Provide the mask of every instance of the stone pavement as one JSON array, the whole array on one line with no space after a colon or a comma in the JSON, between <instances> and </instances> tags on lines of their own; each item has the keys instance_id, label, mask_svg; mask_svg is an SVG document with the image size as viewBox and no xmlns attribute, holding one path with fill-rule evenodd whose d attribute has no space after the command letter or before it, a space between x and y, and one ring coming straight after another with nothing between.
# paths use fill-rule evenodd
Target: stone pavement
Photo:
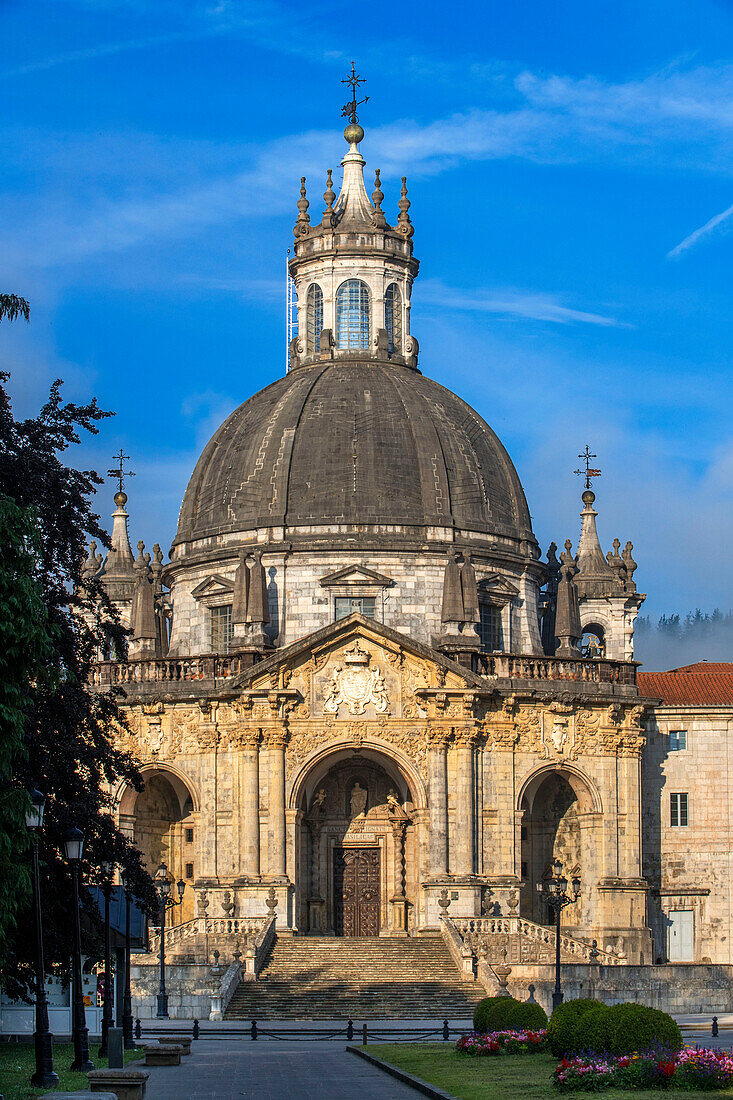
<instances>
[{"instance_id":1,"label":"stone pavement","mask_svg":"<svg viewBox=\"0 0 733 1100\"><path fill-rule=\"evenodd\" d=\"M151 1067L145 1100L289 1100L414 1100L421 1094L387 1075L345 1050L346 1043L338 1041L299 1042L294 1041L199 1040L192 1045L192 1055L183 1058L180 1067Z\"/></svg>"}]
</instances>

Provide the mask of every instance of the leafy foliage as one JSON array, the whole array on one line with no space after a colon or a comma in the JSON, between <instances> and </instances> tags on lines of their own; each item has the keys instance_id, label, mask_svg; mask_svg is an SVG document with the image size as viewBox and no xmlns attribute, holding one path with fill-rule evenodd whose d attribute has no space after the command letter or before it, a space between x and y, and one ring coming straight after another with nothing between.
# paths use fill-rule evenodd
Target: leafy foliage
<instances>
[{"instance_id":1,"label":"leafy foliage","mask_svg":"<svg viewBox=\"0 0 733 1100\"><path fill-rule=\"evenodd\" d=\"M601 1001L588 998L577 998L565 1001L558 1006L552 1013L548 1027L548 1039L550 1048L553 1055L559 1058L577 1049L575 1042L575 1032L581 1018L587 1013L596 1008L606 1008Z\"/></svg>"},{"instance_id":2,"label":"leafy foliage","mask_svg":"<svg viewBox=\"0 0 733 1100\"><path fill-rule=\"evenodd\" d=\"M579 1021L571 1040L573 1045L567 1053L589 1051L597 1054L606 1053L619 1056L638 1051L657 1049L668 1051L679 1051L682 1046L682 1037L678 1026L671 1016L657 1009L631 1002L609 1006L596 1007L584 1014Z\"/></svg>"},{"instance_id":3,"label":"leafy foliage","mask_svg":"<svg viewBox=\"0 0 733 1100\"><path fill-rule=\"evenodd\" d=\"M7 375L0 375L0 535L4 549L0 566L0 768L0 872L4 861L16 889L4 890L0 908L0 954L6 991L17 996L27 984L33 956L33 921L28 914L27 868L20 860L27 841L23 816L25 787L35 786L47 796L46 815L40 846L45 941L48 961L63 963L68 959L72 926L68 870L60 855L64 831L73 823L85 831L86 841L82 871L84 881L99 881L102 861L116 862L128 872L136 897L152 908L154 890L136 849L117 829L110 813L112 791L125 781L140 789L142 780L132 757L114 748L109 734L122 721L114 694L93 692L89 678L96 654L120 643L125 633L99 584L81 584L87 533L106 546L110 542L90 504L100 479L94 471L80 471L62 461L65 450L80 442L80 431L97 432L97 422L109 415L93 401L83 406L61 400L61 382L54 383L47 401L37 418L15 421L5 386Z\"/></svg>"},{"instance_id":4,"label":"leafy foliage","mask_svg":"<svg viewBox=\"0 0 733 1100\"><path fill-rule=\"evenodd\" d=\"M478 1032L492 1032L503 1030L543 1029L547 1027L547 1016L540 1005L532 1002L521 1002L508 995L485 998L477 1006L474 1012L474 1029Z\"/></svg>"},{"instance_id":5,"label":"leafy foliage","mask_svg":"<svg viewBox=\"0 0 733 1100\"><path fill-rule=\"evenodd\" d=\"M0 295L0 321L4 318L14 321L20 315L28 322L30 318L30 306L27 300L15 294L4 293Z\"/></svg>"}]
</instances>

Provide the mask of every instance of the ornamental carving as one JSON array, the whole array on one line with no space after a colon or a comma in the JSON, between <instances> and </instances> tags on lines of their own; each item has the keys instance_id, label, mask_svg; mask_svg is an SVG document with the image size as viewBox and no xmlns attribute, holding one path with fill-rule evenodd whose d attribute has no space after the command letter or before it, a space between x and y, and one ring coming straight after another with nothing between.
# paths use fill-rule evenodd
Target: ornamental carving
<instances>
[{"instance_id":1,"label":"ornamental carving","mask_svg":"<svg viewBox=\"0 0 733 1100\"><path fill-rule=\"evenodd\" d=\"M337 715L341 706L345 705L353 716L364 714L367 706L371 704L377 713L383 714L388 710L389 700L383 675L377 667L369 668L370 654L360 648L358 639L353 646L344 652L344 665L337 665L327 686L324 702L324 711Z\"/></svg>"},{"instance_id":2,"label":"ornamental carving","mask_svg":"<svg viewBox=\"0 0 733 1100\"><path fill-rule=\"evenodd\" d=\"M587 709L579 711L576 717L575 734L572 756L587 755L597 750L599 741L600 714Z\"/></svg>"}]
</instances>

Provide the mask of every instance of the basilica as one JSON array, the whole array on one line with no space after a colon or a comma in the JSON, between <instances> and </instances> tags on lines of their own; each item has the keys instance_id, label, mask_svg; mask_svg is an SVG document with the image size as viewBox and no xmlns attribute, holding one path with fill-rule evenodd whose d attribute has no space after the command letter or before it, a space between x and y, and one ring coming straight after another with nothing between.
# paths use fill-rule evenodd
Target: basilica
<instances>
[{"instance_id":1,"label":"basilica","mask_svg":"<svg viewBox=\"0 0 733 1100\"><path fill-rule=\"evenodd\" d=\"M421 373L418 340L411 327L411 300L418 272L406 178L394 216L385 209L380 172L367 175L355 102L350 109L340 188L327 171L322 203L301 181L290 270L298 305L287 373L237 407L204 448L186 490L168 561L159 546L130 548L123 467L113 513L112 548L104 558L91 548L85 575L98 576L131 631L128 652L101 655L94 674L98 689L117 691L126 719L115 738L140 761L146 788L114 791L120 826L135 840L152 874L162 861L186 885L182 905L172 912L170 948L187 943L189 963L244 936L253 978L266 936L410 939L443 935L457 964L476 954L486 962L543 963L553 958L552 921L543 890L558 859L567 878L580 880L578 898L562 912L563 950L570 961L636 967L666 962L666 937L644 864L642 761L654 700L639 690L633 644L634 621L645 596L637 591L631 541L600 548L589 448L577 531L560 531L543 558L517 470L491 427L461 398Z\"/></svg>"}]
</instances>

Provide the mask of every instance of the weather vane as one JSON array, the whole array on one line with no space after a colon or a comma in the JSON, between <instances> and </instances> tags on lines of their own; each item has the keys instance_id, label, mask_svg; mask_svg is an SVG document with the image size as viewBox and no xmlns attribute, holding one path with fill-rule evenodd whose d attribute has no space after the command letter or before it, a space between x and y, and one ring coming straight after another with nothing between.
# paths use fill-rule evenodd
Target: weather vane
<instances>
[{"instance_id":1,"label":"weather vane","mask_svg":"<svg viewBox=\"0 0 733 1100\"><path fill-rule=\"evenodd\" d=\"M350 86L352 90L352 100L345 104L342 108L341 116L349 119L352 124L358 124L357 107L369 101L369 97L365 96L362 100L357 100L358 88L367 80L355 73L355 64L352 60L351 65L351 74L346 78L342 78L341 82Z\"/></svg>"},{"instance_id":2,"label":"weather vane","mask_svg":"<svg viewBox=\"0 0 733 1100\"><path fill-rule=\"evenodd\" d=\"M135 476L134 472L124 469L124 462L129 460L130 456L124 454L122 448L118 454L111 457L118 463L118 467L108 470L108 476L118 479L119 485L119 492L124 492L124 481L125 477Z\"/></svg>"},{"instance_id":3,"label":"weather vane","mask_svg":"<svg viewBox=\"0 0 733 1100\"><path fill-rule=\"evenodd\" d=\"M585 462L585 469L577 469L574 473L585 478L585 486L586 490L592 490L592 479L601 476L601 470L596 468L591 468L590 461L598 456L590 451L587 443L584 452L577 456Z\"/></svg>"}]
</instances>

